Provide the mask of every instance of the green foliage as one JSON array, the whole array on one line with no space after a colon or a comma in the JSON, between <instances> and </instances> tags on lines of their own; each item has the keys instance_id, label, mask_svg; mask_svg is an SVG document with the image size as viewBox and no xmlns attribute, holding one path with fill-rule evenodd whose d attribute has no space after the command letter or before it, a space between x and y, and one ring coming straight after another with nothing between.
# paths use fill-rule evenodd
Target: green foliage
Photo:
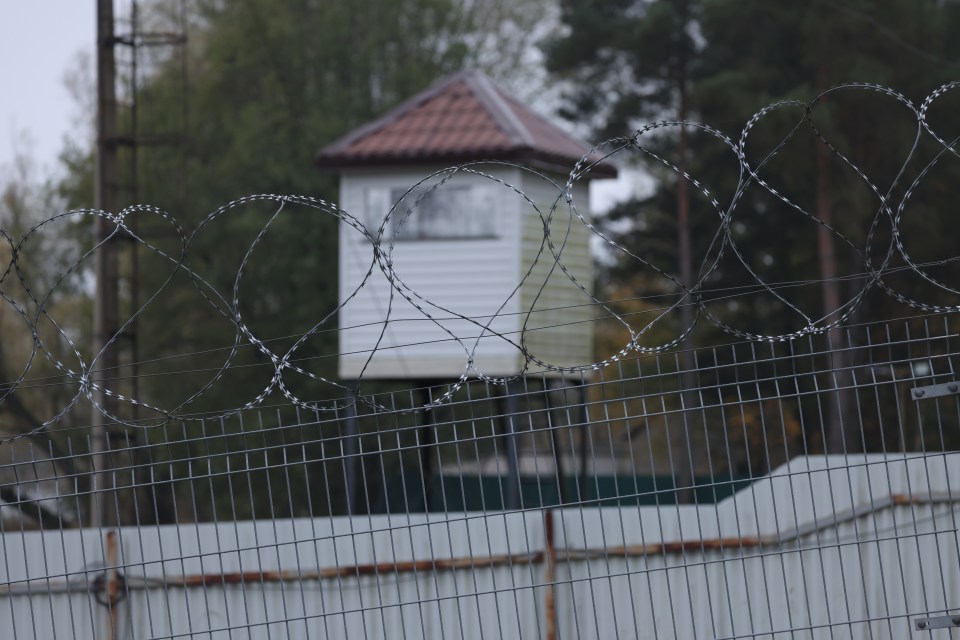
<instances>
[{"instance_id":1,"label":"green foliage","mask_svg":"<svg viewBox=\"0 0 960 640\"><path fill-rule=\"evenodd\" d=\"M80 388L77 382L68 378L51 360L75 371L81 370L72 350L75 346L88 358L91 311L80 274L68 272L79 256L78 241L82 228L75 220L64 218L36 227L61 206L52 187L39 181L30 157L19 153L9 167L4 165L0 182L0 227L5 235L0 241L0 256L5 270L0 287L3 297L0 301L0 366L4 382L0 389L4 397L0 407L0 434L8 435L35 431L69 404ZM55 449L59 443L56 431L86 420L86 416L73 411L63 414L53 428L38 436L42 448L47 448L46 437ZM22 375L24 381L18 389L10 388Z\"/></svg>"},{"instance_id":2,"label":"green foliage","mask_svg":"<svg viewBox=\"0 0 960 640\"><path fill-rule=\"evenodd\" d=\"M516 75L526 41L515 36L537 21L540 1L479 3L445 0L318 2L314 0L225 2L198 0L188 3L189 42L185 59L176 50L152 57L137 90L136 132L145 139L180 140L178 145L141 146L136 154L137 174L122 177L125 188L137 183L128 201L151 204L170 212L188 235L200 228L188 252L188 266L232 302L233 281L247 250L275 211L268 205L251 205L225 213L203 226L204 216L234 199L253 193L302 194L336 202L336 176L319 172L313 163L316 152L325 144L369 120L448 73L482 62L491 50L500 53L496 64ZM244 271L239 311L259 339L271 340L306 332L337 305L337 220L312 210L289 208L274 221ZM232 346L234 330L207 304L187 273L179 272L137 321L141 361ZM272 366L257 349L244 348L233 363L250 366L250 372L228 384L224 378L205 399L189 403L183 411L215 411L252 398L269 382ZM209 372L143 381L148 399L164 407L176 406ZM68 173L62 187L74 206L90 206L90 158L75 150L68 157ZM298 352L298 357L315 358L313 371L330 379L336 370L335 317L324 332ZM180 250L169 223L152 214L137 214L132 220L138 234L174 257ZM173 270L171 261L141 248L140 289L146 295L160 289ZM144 31L172 32L179 28L178 2L156 0L143 9ZM225 350L212 355L178 359L183 369L214 368L225 359ZM119 129L133 131L133 114L123 113ZM322 391L309 386L299 390L309 397ZM125 154L120 167L133 166Z\"/></svg>"},{"instance_id":3,"label":"green foliage","mask_svg":"<svg viewBox=\"0 0 960 640\"><path fill-rule=\"evenodd\" d=\"M141 5L142 31L177 32L185 19L189 28L186 48L146 49L136 90L136 113L121 109L119 129L162 144L138 147L135 158L128 149L120 149L121 178L126 203L146 203L168 212L192 239L183 267L176 267L182 249L180 232L169 221L152 211L130 213L128 224L143 241L138 250L139 298L124 298L126 312L143 306L135 327L140 366L137 396L162 411L140 408L138 418L153 422L164 417L163 410L180 414L214 414L253 401L289 404L277 391L263 398L276 370L270 356L241 336L237 349L234 316L278 358L337 307L338 221L333 215L303 206L286 205L280 213L275 202L251 202L208 216L219 207L253 193L306 195L335 203L336 176L322 173L313 165L321 147L464 65L517 75L543 0L473 2L467 0L155 0ZM147 438L160 444L182 427L184 441L158 450L159 459L181 460L195 454L188 442L199 436L212 455L230 453L230 443L257 439L277 458L265 466L322 454L307 448L292 430L250 436L234 419L219 425L228 431L207 442L198 423L147 432ZM283 382L300 399L321 400L345 395L341 390L320 380L336 378L337 314L293 354L297 364L313 375L286 372ZM60 188L73 207L91 207L92 155L76 148L66 155L67 175ZM269 491L285 491L282 474L297 472L280 466L272 484L269 478L250 487L258 513L219 514L256 516L273 498ZM210 489L235 493L228 476L214 474ZM192 517L212 517L204 501ZM229 455L212 461L221 471Z\"/></svg>"},{"instance_id":4,"label":"green foliage","mask_svg":"<svg viewBox=\"0 0 960 640\"><path fill-rule=\"evenodd\" d=\"M591 123L599 136L606 137L625 134L646 121L672 113L676 110L678 86L693 64L698 45L690 28L696 15L698 3L685 0L678 2L667 1L608 0L604 1L562 0L562 19L568 28L564 35L545 42L548 68L559 77L573 80L567 103L560 112L574 121Z\"/></svg>"},{"instance_id":5,"label":"green foliage","mask_svg":"<svg viewBox=\"0 0 960 640\"><path fill-rule=\"evenodd\" d=\"M955 35L960 9L956 3L908 0L784 3L745 0L563 0L565 33L546 44L549 66L557 77L572 81L563 115L592 125L598 136L625 135L652 119L688 119L707 123L736 141L752 114L782 99L809 102L830 87L849 82L873 83L897 90L918 105L926 95L960 73L960 51ZM808 123L803 105L784 106L764 115L749 133L746 158L772 188L797 206L793 207L754 182L741 194L729 222L732 243L714 244L720 221L736 198L740 164L731 151L711 134L687 128L686 149L681 148L678 127L642 136L640 144L677 166L684 166L710 193L709 198L691 186L690 216L694 266L706 262L710 277L702 283L709 311L735 328L769 335L786 334L843 312L825 306L831 286L842 304L864 286L863 276L823 285L825 256L833 255L839 276L864 273L867 245L877 267L891 244L890 222L881 209L884 196L896 206L911 183L942 149L924 140L900 174L917 132L916 116L893 97L869 90L831 92L816 101ZM629 160L650 172L657 184L647 197L616 206L600 224L633 253L675 276L681 270L676 249L678 176L655 159L638 153ZM942 157L921 180L906 209L900 228L916 262L953 257L958 239L950 218L960 171L956 157ZM600 282L615 299L676 291L675 285L631 256L619 254ZM955 297L905 270L887 278L891 285L933 304L957 304ZM957 96L949 95L931 110L930 120L947 141L956 138ZM898 304L877 290L865 300L856 319L890 318ZM949 263L928 267L943 282L957 282L960 272ZM754 288L757 277L768 283L794 283L777 289L780 298ZM819 238L820 222L829 222L837 231ZM701 340L716 330L702 322L697 330ZM677 335L676 312L664 324ZM888 267L904 267L905 261L896 255ZM871 222L880 211L881 219L870 238ZM875 423L865 424L869 447ZM811 452L825 444L807 441ZM834 147L827 149L817 132Z\"/></svg>"}]
</instances>

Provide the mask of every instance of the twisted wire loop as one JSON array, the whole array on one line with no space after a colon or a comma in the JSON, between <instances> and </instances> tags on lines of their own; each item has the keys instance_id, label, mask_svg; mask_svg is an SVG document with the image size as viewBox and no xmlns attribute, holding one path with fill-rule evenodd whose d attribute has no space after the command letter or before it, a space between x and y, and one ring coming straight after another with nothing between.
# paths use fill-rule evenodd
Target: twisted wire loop
<instances>
[{"instance_id":1,"label":"twisted wire loop","mask_svg":"<svg viewBox=\"0 0 960 640\"><path fill-rule=\"evenodd\" d=\"M0 402L30 383L29 375L39 357L46 359L72 391L68 401L32 431L0 438L3 443L44 430L85 399L108 419L132 427L144 425L113 414L95 398L101 393L114 401L139 407L158 417L151 425L196 418L187 411L190 404L205 396L235 367L241 350L252 346L274 369L267 384L251 398L238 398L236 406L205 419L226 417L262 404L269 395L279 393L295 406L316 411L342 411L343 403L322 404L298 396L287 380L296 374L377 408L372 397L363 394L363 383L388 330L397 302L404 300L464 351L462 373L444 392L412 410L423 410L447 402L471 378L502 386L531 371L578 375L604 368L637 354L657 354L679 347L701 321L737 338L761 342L782 342L831 331L852 317L871 290L881 290L900 303L926 312L954 312L960 307L918 299L910 287L896 287L890 274L911 272L936 289L955 296L960 290L932 275L930 267L949 262L924 263L914 258L901 232L912 198L930 172L958 153L957 141L939 133L929 121L930 109L960 85L953 81L933 91L919 106L894 90L873 84L851 83L828 89L809 102L786 100L766 106L750 118L736 140L710 126L694 122L664 120L643 126L630 136L611 139L595 147L572 167L564 185L532 168L495 160L443 168L410 187L373 225L325 200L299 195L257 194L233 200L210 213L189 233L171 213L140 203L115 213L87 208L50 216L19 236L0 228L9 259L0 276L0 296L33 338L25 364L0 388ZM121 333L150 307L160 306L175 277L189 277L204 302L233 327L233 340L218 368L185 399L172 407L158 407L139 397L130 397L94 379L106 350L115 346L119 336L113 336L100 352L87 358L75 335L51 312L50 302L69 281L83 280L95 253L116 235L124 235L170 269L165 279L120 326ZM533 260L502 305L482 318L468 316L428 298L403 279L403 265L395 262L396 230L405 226L425 197L463 175L486 180L521 200L538 217L544 233ZM279 218L296 205L336 218L349 232L359 233L370 246L369 264L360 282L282 351L254 329L242 310L244 275ZM632 155L684 179L716 216L710 239L694 282L688 285L633 247L624 245L585 214L586 206L574 200L574 188L601 162L622 162ZM862 285L835 309L825 309L821 315L805 311L751 264L735 233L749 189L761 189L804 221L821 226L860 262ZM874 211L863 240L856 241L778 188L774 162L805 130L813 133L871 194ZM853 92L875 93L900 105L914 134L890 185L880 186L816 124L815 113L829 98ZM554 364L528 346L529 324L549 278L563 278L582 295L582 303L621 326L629 338L607 358L574 366ZM660 278L679 294L646 322L618 313L613 303L600 298L564 264L563 254L572 229L582 224L608 254ZM297 354L313 336L336 330L336 317L376 275L390 283L385 317L374 345L370 343L359 381L349 385L312 370ZM799 320L795 328L785 333L769 334L733 325L711 307L709 283L722 264L737 266L755 294L763 294ZM193 253L198 234L254 203L267 203L272 210L244 251L230 288L216 286ZM115 226L110 237L79 253L41 288L30 277L23 263L37 237L61 225L92 217L105 218ZM735 188L725 199L712 192L704 181L648 144L684 126L725 148L730 168L738 173ZM524 364L513 377L487 375L477 361L482 342L490 338L506 341L522 355ZM519 333L511 336L495 329L496 322L522 287L532 285L538 293L523 314ZM510 166L539 181L554 194L552 203L545 208L519 187L492 173L491 166ZM785 115L796 116L793 126L770 148L755 154L752 135L761 125ZM172 249L149 236L137 234L136 216L156 219L176 241ZM657 341L669 317L676 327L676 310L683 305L696 305L692 323ZM920 142L936 144L938 151L911 175L907 168L917 161ZM477 334L463 338L444 324L451 319L468 322ZM46 337L41 325L52 327L54 338ZM64 357L51 343L63 344Z\"/></svg>"}]
</instances>

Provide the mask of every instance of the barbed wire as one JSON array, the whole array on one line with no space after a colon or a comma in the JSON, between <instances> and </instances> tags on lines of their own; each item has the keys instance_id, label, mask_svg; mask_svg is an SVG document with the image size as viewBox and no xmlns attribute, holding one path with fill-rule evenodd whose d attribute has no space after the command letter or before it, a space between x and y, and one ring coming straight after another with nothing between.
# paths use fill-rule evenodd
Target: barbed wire
<instances>
[{"instance_id":1,"label":"barbed wire","mask_svg":"<svg viewBox=\"0 0 960 640\"><path fill-rule=\"evenodd\" d=\"M119 373L134 364L140 366L205 355L228 352L234 347L226 346L194 351L183 351L175 354L140 360L134 363L102 367L92 370L104 382L128 381L135 378L185 375L195 373L207 373L219 370L219 367L185 368L167 371L123 375ZM684 305L695 306L695 303L678 303L674 305L653 306L634 311L620 312L614 316L564 322L526 329L527 334L590 323L594 324L614 318L621 319L646 316L672 310ZM62 386L62 376L25 377L18 382L14 381L0 382L0 391L15 386L18 390L52 388ZM820 285L829 282L839 283L866 277L870 274L860 273L828 279L812 279L784 282L769 285L774 289L782 289ZM735 291L722 296L710 298L710 302L731 301L752 295L757 291L756 285L734 287L703 288L702 294ZM302 362L335 359L342 356L369 355L372 350L366 350L313 355L294 359L293 362ZM450 337L381 347L381 351L446 344L456 341ZM682 294L659 294L655 295L604 300L605 304L629 303L680 297ZM584 304L535 309L527 313L533 315L595 306ZM347 327L322 329L316 333L327 333L373 326L381 326L381 322L370 322ZM305 334L299 333L262 340L268 344L286 340L302 338ZM235 364L234 369L272 367L272 362ZM415 323L430 322L425 318L398 318L390 321L394 323ZM931 311L919 315L897 318L901 320L935 317L938 313ZM893 274L912 270L907 267L888 268L884 274ZM955 260L959 258L924 263L920 266L929 266ZM497 317L521 315L520 311L501 314ZM506 332L501 335L521 335L519 330ZM447 321L457 319L452 317L435 318L439 321ZM238 349L251 348L253 344L241 344ZM475 340L481 336L473 335L465 338ZM742 339L727 344L742 344ZM846 322L845 327L856 326Z\"/></svg>"},{"instance_id":2,"label":"barbed wire","mask_svg":"<svg viewBox=\"0 0 960 640\"><path fill-rule=\"evenodd\" d=\"M23 369L0 385L0 403L20 389L57 385L73 388L67 401L32 431L0 439L4 442L44 430L85 400L113 423L139 426L96 400L100 396L146 410L165 421L195 419L187 408L209 394L231 371L250 366L238 356L252 348L274 371L261 391L216 416L223 418L263 404L268 397L280 393L291 405L311 411L343 411L343 402L324 404L300 397L287 378L296 375L332 389L353 402L373 402L363 389L379 354L415 346L387 339L392 326L413 321L433 326L420 345L453 344L463 351L461 372L421 410L445 403L470 379L503 386L532 371L579 377L633 356L658 354L680 347L702 321L742 341L783 342L832 331L849 321L871 291L881 291L905 306L923 312L956 312L960 306L918 299L913 287L894 286L893 274L914 274L934 290L956 296L960 290L930 271L958 259L959 255L933 260L914 259L902 232L908 205L927 175L950 156L958 156L957 139L947 140L929 122L930 109L960 84L954 81L936 89L918 105L892 89L867 83L844 84L825 91L810 101L786 100L766 106L749 119L735 140L707 124L665 119L599 145L577 161L563 183L540 170L508 161L471 162L435 171L412 186L370 225L368 212L348 212L332 202L301 195L259 194L240 198L218 207L189 232L170 212L140 203L115 213L91 209L67 211L38 222L19 237L0 228L10 258L0 277L0 296L32 338ZM522 266L519 278L496 307L481 315L462 313L403 277L402 232L430 195L463 178L488 183L519 200L542 227L542 238ZM312 327L279 338L259 335L244 309L243 280L281 215L297 206L335 218L343 231L369 249L358 283L341 292L336 305L312 320ZM599 226L574 197L579 187L600 164L620 162L629 154L643 158L687 183L716 215L694 283L688 283ZM101 365L107 351L119 348L120 335L152 307L159 306L177 278L187 277L204 302L233 329L231 346L175 354L142 363L208 354L222 355L219 365L181 369L170 375L205 372L210 376L184 399L169 408L122 393L116 385L127 376L103 377L110 368ZM56 318L52 302L71 281L79 281L99 250L122 236L170 270L160 284L126 319L99 352L86 357L76 332ZM804 221L824 229L860 265L854 272L833 277L767 280L749 259L750 248L738 242L735 223L749 189L760 189ZM804 131L808 131L871 193L871 214L864 238L858 242L779 189L769 170L774 160ZM913 138L891 183L883 188L835 144L814 118L815 110L844 92L865 92L891 98L909 113ZM576 235L585 232L623 265L651 274L675 292L611 300L598 294L564 259ZM219 287L192 253L202 232L247 206L266 203L271 211L243 251L231 284ZM59 224L92 217L105 219L115 228L109 236L83 252L41 288L24 263L33 241ZM617 324L628 338L607 358L575 364L556 362L530 345L537 332L600 319ZM657 140L686 127L725 149L738 178L728 201L723 201L680 162L668 159ZM713 308L718 301L762 294L799 321L793 329L775 335L737 327ZM787 295L790 287L859 281L859 286L836 308L810 313ZM378 328L372 343L352 352L301 355L309 339L365 326ZM337 318L376 280L387 283L381 318L374 322L336 326ZM784 113L796 113L794 126L754 162L752 136L761 124ZM519 355L517 372L505 376L486 372L482 366L483 349L492 339L506 344ZM356 381L346 382L308 368L310 361L355 355L362 359ZM592 308L594 317L541 324L537 318L561 309ZM553 305L546 289L559 280L581 301ZM720 287L712 283L722 267L727 272L733 264L744 284ZM151 217L166 228L161 235L138 234L137 217ZM665 333L656 329L676 327L676 309L695 306L693 322ZM57 374L29 378L39 357L48 361ZM931 158L919 158L919 146L933 142L937 150ZM524 180L534 181L550 198L532 195ZM641 309L623 309L623 302L659 301ZM506 179L502 168L523 177L518 183ZM501 327L506 317L520 322L510 330ZM450 328L457 322L470 329L466 332ZM924 162L911 176L909 165Z\"/></svg>"}]
</instances>

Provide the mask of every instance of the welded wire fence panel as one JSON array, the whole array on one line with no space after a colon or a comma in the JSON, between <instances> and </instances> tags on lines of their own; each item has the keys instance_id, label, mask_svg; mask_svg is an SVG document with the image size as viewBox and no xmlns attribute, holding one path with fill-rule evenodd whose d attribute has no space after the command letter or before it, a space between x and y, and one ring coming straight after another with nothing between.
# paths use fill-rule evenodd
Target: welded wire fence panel
<instances>
[{"instance_id":1,"label":"welded wire fence panel","mask_svg":"<svg viewBox=\"0 0 960 640\"><path fill-rule=\"evenodd\" d=\"M909 206L925 202L924 179L949 186L957 151L927 121L955 86L947 85L917 107L885 88L852 85L829 93L838 104L850 93L905 106L918 140L891 184L878 185L816 126L817 101L767 108L749 122L738 142L691 122L692 144L705 140L732 152L730 193L692 174L687 182L702 198L704 251L697 283L683 283L614 231L593 223L575 199L591 166L631 153L682 175L657 136L681 125L662 122L588 152L570 174L532 187L530 170L503 163L474 164L437 173L378 216L303 197L254 196L229 203L185 232L167 213L139 205L117 215L87 210L44 220L26 234L4 236L10 263L3 284L4 425L0 453L0 627L16 638L855 638L960 637L960 543L956 515L960 476L960 324L955 253L921 259ZM482 185L522 200L517 280L492 308L473 312L424 293L443 279L445 265L428 265L436 279L419 280L403 267L421 256L398 230L431 190ZM150 352L135 353L117 335L97 354L85 347L83 327L70 322L89 294L84 284L92 257L54 231L92 216L106 219L141 252L142 267L162 274L155 296L131 304L130 317L156 333ZM297 318L300 309L278 308L274 290L249 290L245 276L268 273L272 258L319 216L366 253L360 277L305 325L264 323ZM746 143L774 112L796 108L800 125L839 162L835 182L851 177L869 196L856 216L832 227L775 181L774 162L797 128L756 159ZM839 272L824 275L817 251L765 252L739 216L773 216L778 205L793 215L778 231L847 251ZM600 259L614 264L596 291L571 264L593 238L605 246ZM218 264L200 241L232 220L248 245L223 244ZM458 374L444 377L427 365L456 356ZM369 323L348 324L351 304L369 309ZM483 294L476 286L466 293L474 306ZM207 330L227 339L203 341Z\"/></svg>"}]
</instances>

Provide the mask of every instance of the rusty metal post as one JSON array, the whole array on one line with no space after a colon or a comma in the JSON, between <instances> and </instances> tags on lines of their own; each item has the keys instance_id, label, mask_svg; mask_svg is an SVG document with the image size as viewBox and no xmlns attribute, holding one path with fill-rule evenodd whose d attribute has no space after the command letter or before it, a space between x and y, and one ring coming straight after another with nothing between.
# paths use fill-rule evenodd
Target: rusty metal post
<instances>
[{"instance_id":1,"label":"rusty metal post","mask_svg":"<svg viewBox=\"0 0 960 640\"><path fill-rule=\"evenodd\" d=\"M112 530L105 534L105 577L106 603L106 622L107 626L106 635L107 640L116 640L118 636L118 619L117 604L120 599L118 573L117 569L118 561L117 547L118 543L116 531Z\"/></svg>"},{"instance_id":2,"label":"rusty metal post","mask_svg":"<svg viewBox=\"0 0 960 640\"><path fill-rule=\"evenodd\" d=\"M557 621L555 595L555 551L554 528L554 510L545 510L544 515L544 546L546 595L545 606L546 621L545 640L555 640L557 636Z\"/></svg>"}]
</instances>

